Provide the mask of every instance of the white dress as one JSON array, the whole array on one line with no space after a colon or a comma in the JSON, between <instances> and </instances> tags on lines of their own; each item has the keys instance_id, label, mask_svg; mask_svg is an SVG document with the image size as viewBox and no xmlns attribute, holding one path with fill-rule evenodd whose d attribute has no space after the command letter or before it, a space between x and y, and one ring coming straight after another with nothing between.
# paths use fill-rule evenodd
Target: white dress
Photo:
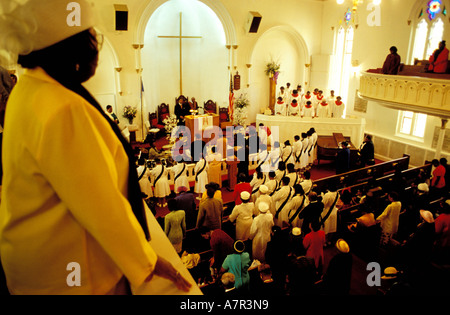
<instances>
[{"instance_id":1,"label":"white dress","mask_svg":"<svg viewBox=\"0 0 450 315\"><path fill-rule=\"evenodd\" d=\"M202 193L206 190L205 186L208 182L208 173L207 175L208 168L208 164L206 160L202 158L202 159L197 162L195 168L194 166L194 171L196 178L194 189L195 194L196 193Z\"/></svg>"},{"instance_id":2,"label":"white dress","mask_svg":"<svg viewBox=\"0 0 450 315\"><path fill-rule=\"evenodd\" d=\"M253 222L250 231L250 239L252 239L252 249L253 259L257 259L261 262L265 262L265 255L267 244L271 239L271 229L274 224L272 215L269 211L265 213L261 213L253 219Z\"/></svg>"},{"instance_id":3,"label":"white dress","mask_svg":"<svg viewBox=\"0 0 450 315\"><path fill-rule=\"evenodd\" d=\"M232 222L236 221L236 240L245 240L249 239L250 235L250 229L252 225L253 221L254 204L252 201L247 203L243 203L239 205L235 206L232 212L229 216L230 221Z\"/></svg>"},{"instance_id":4,"label":"white dress","mask_svg":"<svg viewBox=\"0 0 450 315\"><path fill-rule=\"evenodd\" d=\"M342 118L342 117L344 113L345 108L345 104L341 101L339 103L336 101L332 103L333 105L333 117L338 118Z\"/></svg>"},{"instance_id":5,"label":"white dress","mask_svg":"<svg viewBox=\"0 0 450 315\"><path fill-rule=\"evenodd\" d=\"M154 179L154 196L158 198L163 198L169 196L171 192L170 187L168 180L168 168L160 164L151 170L151 174Z\"/></svg>"},{"instance_id":6,"label":"white dress","mask_svg":"<svg viewBox=\"0 0 450 315\"><path fill-rule=\"evenodd\" d=\"M295 168L297 170L301 168L301 160L302 150L303 146L301 140L297 140L299 141L294 142L293 149L293 156Z\"/></svg>"},{"instance_id":7,"label":"white dress","mask_svg":"<svg viewBox=\"0 0 450 315\"><path fill-rule=\"evenodd\" d=\"M141 165L137 167L137 172L138 178L141 177L139 181L140 189L141 187L141 192L147 195L147 198L153 197L153 192L152 185L150 181L151 171L143 165ZM142 175L143 171L145 173Z\"/></svg>"},{"instance_id":8,"label":"white dress","mask_svg":"<svg viewBox=\"0 0 450 315\"><path fill-rule=\"evenodd\" d=\"M178 188L183 186L187 188L188 191L190 189L189 182L187 175L188 168L186 164L184 163L179 163L172 167L172 170L174 174L174 189L175 193L178 193Z\"/></svg>"},{"instance_id":9,"label":"white dress","mask_svg":"<svg viewBox=\"0 0 450 315\"><path fill-rule=\"evenodd\" d=\"M324 223L323 232L324 230L325 234L333 233L337 231L337 209L336 205L338 200L339 200L338 192L328 192L324 194L323 193L323 197L322 201L324 205L324 208L320 218L324 218L329 211L330 207L332 206L337 196L337 198L338 198L332 209L331 213Z\"/></svg>"},{"instance_id":10,"label":"white dress","mask_svg":"<svg viewBox=\"0 0 450 315\"><path fill-rule=\"evenodd\" d=\"M309 141L308 138L304 138L303 140L302 138L302 151L303 149L302 155L300 159L300 168L304 169L305 168L307 167L308 163L308 151L307 153Z\"/></svg>"},{"instance_id":11,"label":"white dress","mask_svg":"<svg viewBox=\"0 0 450 315\"><path fill-rule=\"evenodd\" d=\"M294 164L293 149L293 147L289 145L290 146L285 146L282 150L281 156L281 160L285 163L286 166L291 163Z\"/></svg>"},{"instance_id":12,"label":"white dress","mask_svg":"<svg viewBox=\"0 0 450 315\"><path fill-rule=\"evenodd\" d=\"M279 220L280 220L282 224L288 225L289 223L289 219L296 213L297 209L302 205L302 209L307 205L307 197L306 197L299 195L295 195L286 205L279 215ZM301 225L298 225L298 215L292 222L293 226L296 226L301 227ZM304 203L302 204L302 202L304 198L306 198Z\"/></svg>"},{"instance_id":13,"label":"white dress","mask_svg":"<svg viewBox=\"0 0 450 315\"><path fill-rule=\"evenodd\" d=\"M284 210L288 203L294 195L295 192L293 188L289 186L283 186L273 195L272 199L275 205L276 213L278 212L278 217L275 215L273 219L276 225L282 227L282 222L280 219L280 213Z\"/></svg>"},{"instance_id":14,"label":"white dress","mask_svg":"<svg viewBox=\"0 0 450 315\"><path fill-rule=\"evenodd\" d=\"M251 181L250 184L252 188L252 196L251 196L253 203L258 198L260 194L259 189L260 186L265 184L267 177L264 173L263 176L263 178L257 178L257 173L255 172Z\"/></svg>"}]
</instances>

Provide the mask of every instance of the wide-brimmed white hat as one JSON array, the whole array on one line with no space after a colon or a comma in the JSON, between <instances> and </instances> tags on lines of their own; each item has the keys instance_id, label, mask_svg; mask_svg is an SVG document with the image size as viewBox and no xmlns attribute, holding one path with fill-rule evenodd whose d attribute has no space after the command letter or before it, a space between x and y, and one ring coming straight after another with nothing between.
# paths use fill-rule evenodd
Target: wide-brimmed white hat
<instances>
[{"instance_id":1,"label":"wide-brimmed white hat","mask_svg":"<svg viewBox=\"0 0 450 315\"><path fill-rule=\"evenodd\" d=\"M348 243L344 240L342 239L338 239L336 243L336 247L340 252L344 253L348 253L350 251Z\"/></svg>"},{"instance_id":2,"label":"wide-brimmed white hat","mask_svg":"<svg viewBox=\"0 0 450 315\"><path fill-rule=\"evenodd\" d=\"M427 184L425 183L420 183L417 187L418 190L424 192L428 192L429 190L429 188Z\"/></svg>"},{"instance_id":3,"label":"wide-brimmed white hat","mask_svg":"<svg viewBox=\"0 0 450 315\"><path fill-rule=\"evenodd\" d=\"M26 55L32 52L46 48L83 31L95 26L95 21L97 16L94 9L93 2L89 0L78 0L74 1L62 0L0 0L0 46L10 53L22 55Z\"/></svg>"},{"instance_id":4,"label":"wide-brimmed white hat","mask_svg":"<svg viewBox=\"0 0 450 315\"><path fill-rule=\"evenodd\" d=\"M384 271L384 275L380 278L385 280L390 279L395 279L397 276L399 272L398 271L395 267L386 267Z\"/></svg>"},{"instance_id":5,"label":"wide-brimmed white hat","mask_svg":"<svg viewBox=\"0 0 450 315\"><path fill-rule=\"evenodd\" d=\"M265 202L261 202L259 205L259 211L262 213L266 213L269 209L269 205Z\"/></svg>"},{"instance_id":6,"label":"wide-brimmed white hat","mask_svg":"<svg viewBox=\"0 0 450 315\"><path fill-rule=\"evenodd\" d=\"M434 217L432 213L430 211L426 210L421 210L419 211L422 218L428 223L433 223L434 221Z\"/></svg>"},{"instance_id":7,"label":"wide-brimmed white hat","mask_svg":"<svg viewBox=\"0 0 450 315\"><path fill-rule=\"evenodd\" d=\"M249 200L251 195L250 194L249 192L245 191L243 191L242 193L241 191L240 198L245 201Z\"/></svg>"},{"instance_id":8,"label":"wide-brimmed white hat","mask_svg":"<svg viewBox=\"0 0 450 315\"><path fill-rule=\"evenodd\" d=\"M259 192L263 194L267 194L268 192L268 187L265 185L261 185L259 188Z\"/></svg>"},{"instance_id":9,"label":"wide-brimmed white hat","mask_svg":"<svg viewBox=\"0 0 450 315\"><path fill-rule=\"evenodd\" d=\"M292 235L297 236L301 235L301 229L298 227L294 227L292 230Z\"/></svg>"}]
</instances>

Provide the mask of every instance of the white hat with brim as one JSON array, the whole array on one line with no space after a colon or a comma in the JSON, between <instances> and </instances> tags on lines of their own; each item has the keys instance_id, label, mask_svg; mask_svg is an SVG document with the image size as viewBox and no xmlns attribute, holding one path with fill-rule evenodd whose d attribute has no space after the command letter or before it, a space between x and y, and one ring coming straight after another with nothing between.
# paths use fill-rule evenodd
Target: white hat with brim
<instances>
[{"instance_id":1,"label":"white hat with brim","mask_svg":"<svg viewBox=\"0 0 450 315\"><path fill-rule=\"evenodd\" d=\"M265 185L261 185L259 188L259 192L263 194L267 194L268 192L268 187Z\"/></svg>"},{"instance_id":2,"label":"white hat with brim","mask_svg":"<svg viewBox=\"0 0 450 315\"><path fill-rule=\"evenodd\" d=\"M336 247L340 252L345 253L349 253L350 250L349 247L348 243L344 240L342 239L338 239L336 243Z\"/></svg>"},{"instance_id":3,"label":"white hat with brim","mask_svg":"<svg viewBox=\"0 0 450 315\"><path fill-rule=\"evenodd\" d=\"M426 210L421 210L419 211L422 218L428 223L432 223L434 222L434 218L432 213L430 211Z\"/></svg>"},{"instance_id":4,"label":"white hat with brim","mask_svg":"<svg viewBox=\"0 0 450 315\"><path fill-rule=\"evenodd\" d=\"M240 197L242 200L247 201L249 200L251 195L250 194L250 193L246 191L242 191L244 192L241 192Z\"/></svg>"},{"instance_id":5,"label":"white hat with brim","mask_svg":"<svg viewBox=\"0 0 450 315\"><path fill-rule=\"evenodd\" d=\"M259 205L259 211L262 213L266 213L269 209L269 205L265 202L261 202Z\"/></svg>"},{"instance_id":6,"label":"white hat with brim","mask_svg":"<svg viewBox=\"0 0 450 315\"><path fill-rule=\"evenodd\" d=\"M26 55L34 51L38 51L51 46L85 30L89 29L95 25L96 15L94 12L93 2L86 0L67 1L61 0L30 0L26 1L13 0L0 3L0 47L4 48L7 52L20 55Z\"/></svg>"},{"instance_id":7,"label":"white hat with brim","mask_svg":"<svg viewBox=\"0 0 450 315\"><path fill-rule=\"evenodd\" d=\"M425 183L420 183L417 188L420 191L424 192L428 192L429 190L429 188L427 184Z\"/></svg>"},{"instance_id":8,"label":"white hat with brim","mask_svg":"<svg viewBox=\"0 0 450 315\"><path fill-rule=\"evenodd\" d=\"M387 267L384 271L384 275L380 278L386 280L392 279L395 279L397 276L398 272L396 268L394 267Z\"/></svg>"},{"instance_id":9,"label":"white hat with brim","mask_svg":"<svg viewBox=\"0 0 450 315\"><path fill-rule=\"evenodd\" d=\"M301 229L298 227L294 227L292 230L292 235L297 236L301 235Z\"/></svg>"}]
</instances>

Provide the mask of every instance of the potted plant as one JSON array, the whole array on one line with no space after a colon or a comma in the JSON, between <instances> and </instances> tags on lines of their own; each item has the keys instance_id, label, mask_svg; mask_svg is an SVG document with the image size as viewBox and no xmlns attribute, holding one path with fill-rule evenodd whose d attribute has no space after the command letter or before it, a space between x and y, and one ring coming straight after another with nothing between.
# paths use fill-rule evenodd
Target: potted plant
<instances>
[{"instance_id":1,"label":"potted plant","mask_svg":"<svg viewBox=\"0 0 450 315\"><path fill-rule=\"evenodd\" d=\"M137 114L137 108L128 105L124 107L123 117L127 118L129 122L130 125L134 124L133 123L133 121Z\"/></svg>"}]
</instances>

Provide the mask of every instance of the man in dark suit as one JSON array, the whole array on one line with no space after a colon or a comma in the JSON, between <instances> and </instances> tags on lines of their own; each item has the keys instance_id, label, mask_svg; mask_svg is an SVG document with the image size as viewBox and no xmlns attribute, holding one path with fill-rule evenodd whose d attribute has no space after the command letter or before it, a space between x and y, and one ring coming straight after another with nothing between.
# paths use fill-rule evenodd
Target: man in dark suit
<instances>
[{"instance_id":1,"label":"man in dark suit","mask_svg":"<svg viewBox=\"0 0 450 315\"><path fill-rule=\"evenodd\" d=\"M343 142L342 142L338 152L336 156L336 174L347 173L350 169L350 150L346 141L345 141Z\"/></svg>"},{"instance_id":2,"label":"man in dark suit","mask_svg":"<svg viewBox=\"0 0 450 315\"><path fill-rule=\"evenodd\" d=\"M178 125L185 125L185 116L189 115L190 113L190 106L188 102L184 102L183 98L179 97L177 101L178 101L176 105L175 106L174 112L177 117L178 121Z\"/></svg>"},{"instance_id":3,"label":"man in dark suit","mask_svg":"<svg viewBox=\"0 0 450 315\"><path fill-rule=\"evenodd\" d=\"M372 141L372 139L370 135L366 135L364 141L361 146L359 150L359 155L361 166L362 167L370 166L375 164L374 155L374 145Z\"/></svg>"}]
</instances>

